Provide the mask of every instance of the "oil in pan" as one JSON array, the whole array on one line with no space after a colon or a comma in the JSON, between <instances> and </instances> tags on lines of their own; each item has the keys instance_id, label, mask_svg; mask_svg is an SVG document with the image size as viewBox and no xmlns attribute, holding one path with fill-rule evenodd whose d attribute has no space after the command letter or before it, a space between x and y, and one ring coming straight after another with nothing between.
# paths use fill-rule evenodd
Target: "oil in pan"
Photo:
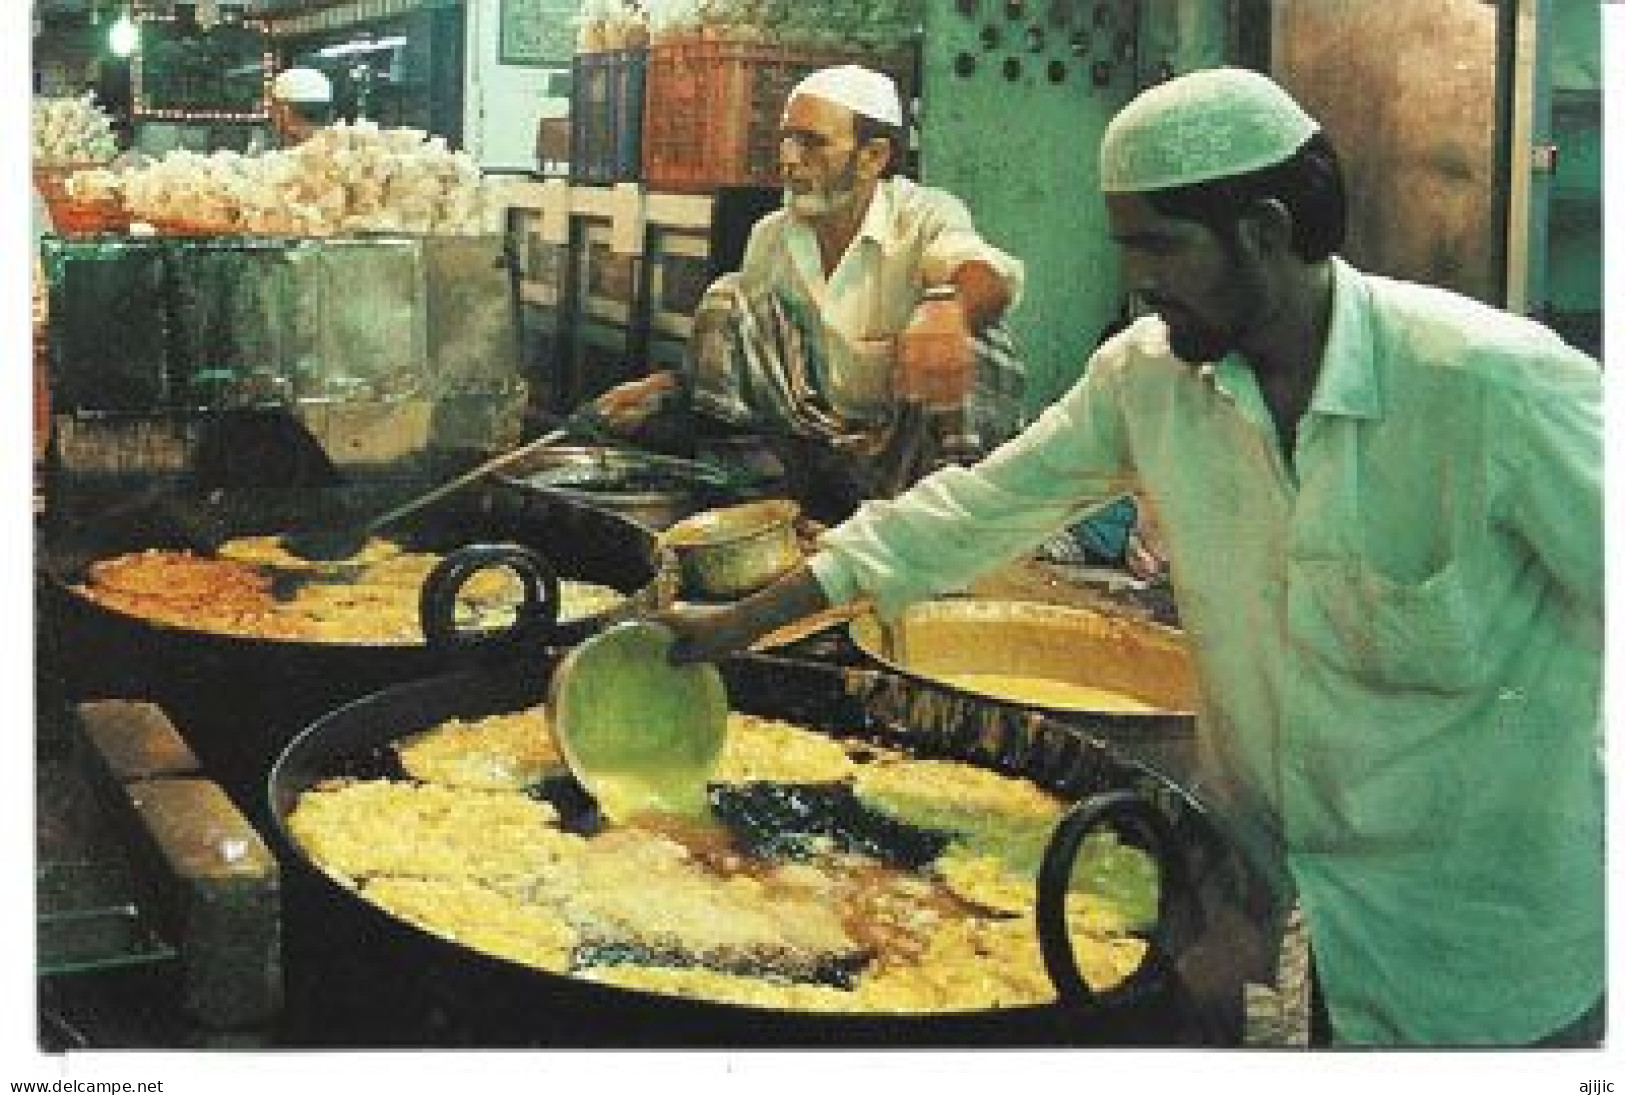
<instances>
[{"instance_id":1,"label":"oil in pan","mask_svg":"<svg viewBox=\"0 0 1625 1095\"><path fill-rule=\"evenodd\" d=\"M869 745L850 745L783 721L735 715L726 758L709 796L718 828L640 819L639 824L605 828L565 778L547 778L493 800L493 790L390 780L394 769L374 756L362 766L339 766L340 782L306 791L289 818L289 829L317 862L395 915L497 954L589 980L726 1002L819 1011L961 1011L1054 998L1036 947L1032 902L1037 860L1064 802L1019 779L948 761L925 761ZM1145 952L1143 915L1156 901L1142 893L1121 901L1125 878L1154 895L1156 871L1136 848L1102 847L1129 869L1115 884L1076 894L1082 922L1097 934L1088 974L1106 988L1132 973ZM484 733L475 747L489 750L497 737ZM942 825L918 824L910 817L937 817ZM798 780L807 771L834 779ZM956 811L955 794L974 804Z\"/></svg>"}]
</instances>

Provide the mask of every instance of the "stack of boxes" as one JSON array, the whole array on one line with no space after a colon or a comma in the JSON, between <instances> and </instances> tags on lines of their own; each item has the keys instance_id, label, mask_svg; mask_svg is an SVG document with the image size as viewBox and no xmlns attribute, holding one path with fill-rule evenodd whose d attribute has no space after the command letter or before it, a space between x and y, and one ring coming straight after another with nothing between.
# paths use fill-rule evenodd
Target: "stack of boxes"
<instances>
[{"instance_id":1,"label":"stack of boxes","mask_svg":"<svg viewBox=\"0 0 1625 1095\"><path fill-rule=\"evenodd\" d=\"M585 6L572 92L572 181L595 184L640 181L653 191L706 194L727 186L777 186L777 122L786 94L807 73L832 64L859 63L892 73L908 100L915 83L914 43L921 13L919 0L701 0L643 4L635 0L606 0Z\"/></svg>"}]
</instances>

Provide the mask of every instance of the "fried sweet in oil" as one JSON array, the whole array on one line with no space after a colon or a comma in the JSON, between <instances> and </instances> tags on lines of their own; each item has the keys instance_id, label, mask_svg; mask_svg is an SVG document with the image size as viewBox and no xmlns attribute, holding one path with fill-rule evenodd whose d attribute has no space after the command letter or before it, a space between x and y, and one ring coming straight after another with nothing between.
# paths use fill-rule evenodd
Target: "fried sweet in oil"
<instances>
[{"instance_id":1,"label":"fried sweet in oil","mask_svg":"<svg viewBox=\"0 0 1625 1095\"><path fill-rule=\"evenodd\" d=\"M467 721L453 720L397 743L396 748L403 769L416 779L448 786L520 790L564 772L567 768L548 724L544 706Z\"/></svg>"},{"instance_id":2,"label":"fried sweet in oil","mask_svg":"<svg viewBox=\"0 0 1625 1095\"><path fill-rule=\"evenodd\" d=\"M948 761L916 761L886 749L864 754L862 765L832 763L831 737L780 721L735 715L728 729L740 763L733 777L768 775L761 758L776 752L772 774L784 787L755 778L712 785L720 825L700 833L639 822L582 835L564 831L560 813L518 791L435 785L514 766L535 743L546 712L535 710L440 726L401 743L402 756L431 743L432 763L410 765L423 786L375 778L343 780L305 792L288 822L296 839L319 864L395 915L485 952L603 983L703 999L805 1011L931 1013L1043 1004L1055 998L1036 939L1032 834L1046 834L1067 804L1023 780ZM1143 853L1111 841L1107 856L1084 856L1066 905L1076 953L1089 984L1103 992L1134 972L1146 952L1146 941L1129 930L1155 908L1155 868ZM777 827L797 839L765 842L739 830L739 821ZM1090 863L1134 866L1109 886L1097 887ZM918 818L944 823L922 845ZM912 821L870 812L902 803ZM857 818L864 840L846 832Z\"/></svg>"},{"instance_id":3,"label":"fried sweet in oil","mask_svg":"<svg viewBox=\"0 0 1625 1095\"><path fill-rule=\"evenodd\" d=\"M76 588L85 596L112 609L163 624L246 638L409 645L423 641L418 602L421 585L442 557L428 552L407 553L388 541L373 539L353 561L316 564L287 555L273 537L242 537L223 547L229 557L210 557L179 550L149 550L97 562L90 567L87 582ZM517 578L505 569L496 568L478 573L459 590L453 618L461 628L499 628L511 623L524 592ZM596 615L626 600L623 593L605 586L568 580L561 582L559 620L569 622Z\"/></svg>"},{"instance_id":4,"label":"fried sweet in oil","mask_svg":"<svg viewBox=\"0 0 1625 1095\"><path fill-rule=\"evenodd\" d=\"M354 566L374 564L401 554L403 550L399 544L379 538L370 538L354 555L338 560L310 560L289 551L283 544L280 535L259 535L234 538L221 544L216 551L217 558L255 565L294 570L314 570L329 569L340 566Z\"/></svg>"}]
</instances>

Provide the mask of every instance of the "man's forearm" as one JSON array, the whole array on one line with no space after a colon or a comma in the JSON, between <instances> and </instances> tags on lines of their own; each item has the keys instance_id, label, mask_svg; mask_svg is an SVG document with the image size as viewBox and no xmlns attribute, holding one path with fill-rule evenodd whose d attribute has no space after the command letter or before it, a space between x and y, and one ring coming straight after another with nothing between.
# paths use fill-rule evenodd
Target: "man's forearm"
<instances>
[{"instance_id":1,"label":"man's forearm","mask_svg":"<svg viewBox=\"0 0 1625 1095\"><path fill-rule=\"evenodd\" d=\"M751 641L781 627L831 607L829 599L809 566L804 562L774 584L750 596L740 603L738 608L752 630Z\"/></svg>"}]
</instances>

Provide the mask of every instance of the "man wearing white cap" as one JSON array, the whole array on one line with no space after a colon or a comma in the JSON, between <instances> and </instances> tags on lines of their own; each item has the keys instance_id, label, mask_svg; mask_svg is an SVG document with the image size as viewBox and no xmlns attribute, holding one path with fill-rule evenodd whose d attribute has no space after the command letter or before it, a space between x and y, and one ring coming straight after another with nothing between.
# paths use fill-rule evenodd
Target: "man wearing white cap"
<instances>
[{"instance_id":1,"label":"man wearing white cap","mask_svg":"<svg viewBox=\"0 0 1625 1095\"><path fill-rule=\"evenodd\" d=\"M269 96L269 119L274 139L279 148L291 148L304 142L317 130L329 123L332 117L332 87L329 78L317 69L302 67L284 69L272 80Z\"/></svg>"},{"instance_id":2,"label":"man wearing white cap","mask_svg":"<svg viewBox=\"0 0 1625 1095\"><path fill-rule=\"evenodd\" d=\"M782 113L779 157L785 204L754 227L739 271L713 285L697 310L685 376L667 372L616 389L598 401L598 409L618 429L635 429L671 391L707 420L770 437L789 474L791 489L822 520L844 518L862 499L892 495L941 462L973 459L1020 430L1023 370L998 322L1020 295L1023 265L982 239L962 201L892 174L904 146L903 114L897 88L887 75L850 64L812 72L790 92Z\"/></svg>"},{"instance_id":3,"label":"man wearing white cap","mask_svg":"<svg viewBox=\"0 0 1625 1095\"><path fill-rule=\"evenodd\" d=\"M714 657L802 614L869 594L884 612L964 584L1104 499L1138 488L1157 506L1200 684L1198 789L1260 864L1278 876L1283 908L1295 901L1310 940L1324 1040L1367 1045L1595 1045L1601 1036L1604 957L1601 738L1602 534L1600 366L1539 325L1441 290L1364 274L1337 257L1346 217L1342 176L1330 141L1283 89L1257 73L1222 68L1183 76L1140 94L1110 124L1100 149L1101 186L1129 288L1151 311L1095 352L1081 381L1022 436L973 468L944 468L895 501L871 504L824 538L819 555L781 584L726 610L674 614L679 658Z\"/></svg>"}]
</instances>

